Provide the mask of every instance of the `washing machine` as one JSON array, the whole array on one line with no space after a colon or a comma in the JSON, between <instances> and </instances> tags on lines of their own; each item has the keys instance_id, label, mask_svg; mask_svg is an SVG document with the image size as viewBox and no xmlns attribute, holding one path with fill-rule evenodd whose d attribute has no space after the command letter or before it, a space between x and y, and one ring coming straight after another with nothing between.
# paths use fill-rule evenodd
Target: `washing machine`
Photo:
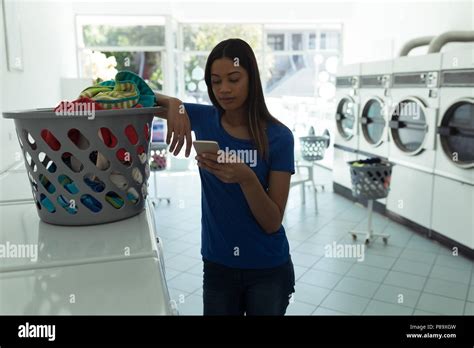
<instances>
[{"instance_id":1,"label":"washing machine","mask_svg":"<svg viewBox=\"0 0 474 348\"><path fill-rule=\"evenodd\" d=\"M440 75L440 109L437 132L437 147L434 172L433 212L431 229L474 250L474 224L473 219L474 203L474 47L445 52L442 57L442 69Z\"/></svg>"},{"instance_id":2,"label":"washing machine","mask_svg":"<svg viewBox=\"0 0 474 348\"><path fill-rule=\"evenodd\" d=\"M359 137L357 123L358 125L359 101L359 86L360 64L352 64L339 67L336 82L335 136L333 170L333 182L346 188L351 189L351 181L349 168L347 162L356 160L357 156Z\"/></svg>"},{"instance_id":3,"label":"washing machine","mask_svg":"<svg viewBox=\"0 0 474 348\"><path fill-rule=\"evenodd\" d=\"M359 120L359 153L365 157L380 157L386 159L388 158L388 113L391 105L390 90L392 67L392 60L363 63L361 66L360 89L360 98L361 104Z\"/></svg>"},{"instance_id":4,"label":"washing machine","mask_svg":"<svg viewBox=\"0 0 474 348\"><path fill-rule=\"evenodd\" d=\"M387 209L419 225L429 229L431 224L431 213L435 155L435 140L439 102L439 73L441 66L441 53L432 53L420 56L407 56L396 58L393 64L393 78L391 92L393 102L389 114L389 147L388 152L389 160L395 163L392 173L390 194L387 198Z\"/></svg>"}]
</instances>

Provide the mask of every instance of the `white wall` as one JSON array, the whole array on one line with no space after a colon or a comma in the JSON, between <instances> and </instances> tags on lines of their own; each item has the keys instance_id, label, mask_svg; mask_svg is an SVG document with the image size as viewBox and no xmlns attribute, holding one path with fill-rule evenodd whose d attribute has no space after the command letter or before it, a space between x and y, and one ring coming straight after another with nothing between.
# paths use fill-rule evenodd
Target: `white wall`
<instances>
[{"instance_id":1,"label":"white wall","mask_svg":"<svg viewBox=\"0 0 474 348\"><path fill-rule=\"evenodd\" d=\"M46 107L50 107L56 105L60 99L60 77L72 77L76 75L76 68L73 15L70 3L27 1L17 1L17 8L20 24L23 54L23 71L7 71L3 28L2 24L0 31L1 59L0 64L2 92L0 107L1 111ZM5 170L14 163L16 154L20 150L15 133L13 120L0 119L2 144L1 148L0 172Z\"/></svg>"},{"instance_id":2,"label":"white wall","mask_svg":"<svg viewBox=\"0 0 474 348\"><path fill-rule=\"evenodd\" d=\"M14 153L20 150L14 131L14 126L13 121L0 118L0 137L1 141L0 148L0 173L5 169L11 166L14 161ZM3 15L3 9L1 1L0 3L0 83L0 112L5 109L4 106L5 102L4 91L8 86L4 83L6 80L6 69L7 60L5 46Z\"/></svg>"},{"instance_id":3,"label":"white wall","mask_svg":"<svg viewBox=\"0 0 474 348\"><path fill-rule=\"evenodd\" d=\"M354 6L354 12L346 19L344 27L344 63L351 63L394 58L404 43L417 36L437 35L450 30L474 30L473 23L473 2L467 1L427 2L423 2L361 3Z\"/></svg>"}]
</instances>

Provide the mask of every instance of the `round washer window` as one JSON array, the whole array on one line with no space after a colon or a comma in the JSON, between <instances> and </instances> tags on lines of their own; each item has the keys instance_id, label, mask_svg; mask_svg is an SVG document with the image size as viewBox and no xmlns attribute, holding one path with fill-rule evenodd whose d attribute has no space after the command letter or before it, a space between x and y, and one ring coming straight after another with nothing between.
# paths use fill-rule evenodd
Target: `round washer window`
<instances>
[{"instance_id":1,"label":"round washer window","mask_svg":"<svg viewBox=\"0 0 474 348\"><path fill-rule=\"evenodd\" d=\"M338 130L342 137L346 139L350 139L354 134L355 118L355 103L351 100L347 98L342 98L338 105L337 112L336 118L337 116L337 126Z\"/></svg>"},{"instance_id":2,"label":"round washer window","mask_svg":"<svg viewBox=\"0 0 474 348\"><path fill-rule=\"evenodd\" d=\"M397 124L397 126L392 128L392 135L396 145L402 151L409 153L415 152L420 150L427 133L427 127L425 114L422 105L418 102L411 100L404 100L397 105L392 115L391 120Z\"/></svg>"},{"instance_id":3,"label":"round washer window","mask_svg":"<svg viewBox=\"0 0 474 348\"><path fill-rule=\"evenodd\" d=\"M457 165L468 166L474 164L474 102L463 101L454 104L450 107L448 109L444 115L440 126L438 130L440 134L441 144L444 151L450 160Z\"/></svg>"},{"instance_id":4,"label":"round washer window","mask_svg":"<svg viewBox=\"0 0 474 348\"><path fill-rule=\"evenodd\" d=\"M374 145L380 143L382 138L385 125L384 113L384 106L382 102L376 99L372 99L367 102L363 110L361 119L363 135L367 142Z\"/></svg>"}]
</instances>

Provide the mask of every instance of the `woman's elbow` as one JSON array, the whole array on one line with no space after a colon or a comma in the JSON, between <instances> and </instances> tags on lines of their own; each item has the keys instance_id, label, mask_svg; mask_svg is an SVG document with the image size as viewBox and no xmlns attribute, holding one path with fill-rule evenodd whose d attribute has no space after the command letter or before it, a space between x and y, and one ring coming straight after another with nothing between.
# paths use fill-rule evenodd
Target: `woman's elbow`
<instances>
[{"instance_id":1,"label":"woman's elbow","mask_svg":"<svg viewBox=\"0 0 474 348\"><path fill-rule=\"evenodd\" d=\"M264 227L264 231L268 234L272 234L275 233L279 231L282 225L280 219L280 222L279 223L275 223L269 224L268 225Z\"/></svg>"}]
</instances>

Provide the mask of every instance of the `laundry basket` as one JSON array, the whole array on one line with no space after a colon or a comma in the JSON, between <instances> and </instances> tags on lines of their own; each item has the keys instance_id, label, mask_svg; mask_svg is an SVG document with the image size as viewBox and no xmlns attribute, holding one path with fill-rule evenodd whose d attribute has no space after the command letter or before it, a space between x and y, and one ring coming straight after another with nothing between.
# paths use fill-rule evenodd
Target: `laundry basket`
<instances>
[{"instance_id":1,"label":"laundry basket","mask_svg":"<svg viewBox=\"0 0 474 348\"><path fill-rule=\"evenodd\" d=\"M90 117L75 115L59 116L51 109L44 109L9 112L3 113L4 118L14 119L18 138L24 157L26 167L39 217L45 222L58 225L93 225L126 219L139 213L144 209L147 192L147 182L149 175L149 158L150 128L154 115L160 114L164 109L156 107L108 110L98 110Z\"/></svg>"},{"instance_id":2,"label":"laundry basket","mask_svg":"<svg viewBox=\"0 0 474 348\"><path fill-rule=\"evenodd\" d=\"M324 158L324 152L327 147L328 137L324 136L303 136L305 137L300 137L300 141L302 157L305 161L309 161L311 162L320 160Z\"/></svg>"},{"instance_id":3,"label":"laundry basket","mask_svg":"<svg viewBox=\"0 0 474 348\"><path fill-rule=\"evenodd\" d=\"M387 197L390 187L390 183L393 164L394 163L382 161L379 159L369 159L365 160L353 161L348 162L350 169L352 185L352 192L354 197L358 197L373 200Z\"/></svg>"}]
</instances>

